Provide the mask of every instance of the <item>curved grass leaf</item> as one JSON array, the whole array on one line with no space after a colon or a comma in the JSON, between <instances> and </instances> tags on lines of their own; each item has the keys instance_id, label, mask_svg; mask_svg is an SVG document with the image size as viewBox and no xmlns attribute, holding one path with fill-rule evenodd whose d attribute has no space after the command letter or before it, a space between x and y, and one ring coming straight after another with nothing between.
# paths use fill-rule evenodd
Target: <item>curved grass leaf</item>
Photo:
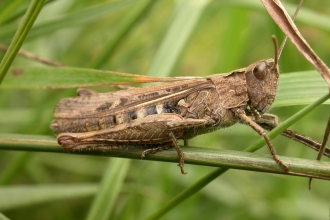
<instances>
[{"instance_id":1,"label":"curved grass leaf","mask_svg":"<svg viewBox=\"0 0 330 220\"><path fill-rule=\"evenodd\" d=\"M10 69L11 73L5 79L2 85L2 88L7 89L23 89L58 88L73 88L93 86L131 84L151 82L176 81L185 79L189 79L189 77L175 77L161 78L132 74L82 68L66 67L29 67L22 69ZM327 92L327 88L322 78L318 75L316 71L306 71L302 72L288 73L281 74L279 84L279 90L275 101L272 107L278 107L294 105L305 105L314 101ZM329 104L330 102L328 101L325 103Z\"/></svg>"},{"instance_id":2,"label":"curved grass leaf","mask_svg":"<svg viewBox=\"0 0 330 220\"><path fill-rule=\"evenodd\" d=\"M272 107L279 107L297 105L306 105L311 103L321 97L328 92L327 86L322 77L319 76L317 71L311 71L297 72L289 73L285 73L280 75L278 92L274 103ZM330 104L329 99L323 104Z\"/></svg>"},{"instance_id":3,"label":"curved grass leaf","mask_svg":"<svg viewBox=\"0 0 330 220\"><path fill-rule=\"evenodd\" d=\"M119 85L139 83L170 81L176 81L183 78L161 78L144 76L140 75L116 72L83 68L67 67L57 67L59 68L49 67L44 68L38 67L29 67L23 69L17 68L9 70L13 73L9 75L4 81L2 88L17 89L30 89L71 88L108 85Z\"/></svg>"}]
</instances>

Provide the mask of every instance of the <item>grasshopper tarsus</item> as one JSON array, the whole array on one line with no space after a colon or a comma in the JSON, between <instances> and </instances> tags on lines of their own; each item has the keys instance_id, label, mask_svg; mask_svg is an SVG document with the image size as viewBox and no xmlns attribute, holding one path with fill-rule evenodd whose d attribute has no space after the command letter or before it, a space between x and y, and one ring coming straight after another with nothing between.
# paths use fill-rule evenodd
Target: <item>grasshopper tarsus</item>
<instances>
[{"instance_id":1,"label":"grasshopper tarsus","mask_svg":"<svg viewBox=\"0 0 330 220\"><path fill-rule=\"evenodd\" d=\"M178 165L180 168L182 174L185 175L189 173L187 172L185 172L183 168L183 164L178 164Z\"/></svg>"}]
</instances>

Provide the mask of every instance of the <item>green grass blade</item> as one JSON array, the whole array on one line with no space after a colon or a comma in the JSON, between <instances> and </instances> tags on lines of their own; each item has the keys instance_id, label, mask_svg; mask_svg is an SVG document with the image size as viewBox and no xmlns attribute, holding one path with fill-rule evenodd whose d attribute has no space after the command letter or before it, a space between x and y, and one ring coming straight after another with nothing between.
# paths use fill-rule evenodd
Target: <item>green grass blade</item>
<instances>
[{"instance_id":1,"label":"green grass blade","mask_svg":"<svg viewBox=\"0 0 330 220\"><path fill-rule=\"evenodd\" d=\"M83 68L67 67L57 67L59 68L49 67L44 68L38 67L28 67L26 68L16 68L11 70L11 74L4 80L3 88L10 89L19 89L62 88L74 88L92 86L110 85L129 84L151 82L160 82L165 80L170 81L175 81L176 79L150 77L146 76L124 73Z\"/></svg>"},{"instance_id":2,"label":"green grass blade","mask_svg":"<svg viewBox=\"0 0 330 220\"><path fill-rule=\"evenodd\" d=\"M24 7L29 4L23 0L15 0L13 1L8 1L4 8L0 8L0 13L2 17L0 19L0 24L3 25L8 25L9 29L11 29L12 34L14 34L14 30L16 30L10 27L10 22L11 24L11 25L18 19L22 17L25 13L26 8ZM46 0L44 4L44 6L55 1L57 0ZM22 3L23 1L23 5Z\"/></svg>"},{"instance_id":3,"label":"green grass blade","mask_svg":"<svg viewBox=\"0 0 330 220\"><path fill-rule=\"evenodd\" d=\"M0 84L1 84L5 76L21 46L22 45L39 13L43 6L44 2L44 0L33 0L30 4L28 9L13 38L9 46L8 50L2 60L0 64Z\"/></svg>"},{"instance_id":4,"label":"green grass blade","mask_svg":"<svg viewBox=\"0 0 330 220\"><path fill-rule=\"evenodd\" d=\"M66 15L63 15L55 19L36 25L31 31L31 32L26 40L30 40L40 36L54 32L57 30L61 30L67 28L84 24L89 23L109 13L109 12L116 11L135 2L131 0L125 0L127 1L113 2L108 2L96 5L92 7L89 7L84 10L80 10ZM11 27L3 29L0 33L0 39L5 42L10 40L14 30Z\"/></svg>"},{"instance_id":5,"label":"green grass blade","mask_svg":"<svg viewBox=\"0 0 330 220\"><path fill-rule=\"evenodd\" d=\"M10 183L10 182L13 178L21 169L30 158L31 157L31 153L27 152L22 152L16 155L15 156L6 167L7 168L3 171L1 176L0 177L0 185L6 185Z\"/></svg>"},{"instance_id":6,"label":"green grass blade","mask_svg":"<svg viewBox=\"0 0 330 220\"><path fill-rule=\"evenodd\" d=\"M327 86L324 81L322 77L320 77L318 72L313 70L313 71L296 72L280 74L278 93L277 93L273 107L280 107L298 105L307 105L313 102L323 95L328 92ZM329 104L330 102L328 99L325 103Z\"/></svg>"},{"instance_id":7,"label":"green grass blade","mask_svg":"<svg viewBox=\"0 0 330 220\"><path fill-rule=\"evenodd\" d=\"M109 219L109 217L115 205L115 201L117 200L118 196L121 191L126 174L129 167L130 161L121 159L112 158L108 163L107 168L104 173L100 188L90 208L88 215L86 219L88 220L92 220L96 219L103 220Z\"/></svg>"},{"instance_id":8,"label":"green grass blade","mask_svg":"<svg viewBox=\"0 0 330 220\"><path fill-rule=\"evenodd\" d=\"M199 1L195 1L185 0L179 2L175 15L171 24L156 54L154 59L153 59L147 72L147 75L151 76L151 75L155 76L156 75L162 77L169 76L169 75L177 61L189 38L202 12L209 2L209 0Z\"/></svg>"},{"instance_id":9,"label":"green grass blade","mask_svg":"<svg viewBox=\"0 0 330 220\"><path fill-rule=\"evenodd\" d=\"M63 200L81 198L94 195L99 187L95 184L58 184L54 185L40 185L32 186L28 185L8 186L0 188L0 209L5 210L16 209L20 207L24 207L56 200Z\"/></svg>"},{"instance_id":10,"label":"green grass blade","mask_svg":"<svg viewBox=\"0 0 330 220\"><path fill-rule=\"evenodd\" d=\"M18 6L25 2L22 0L14 0L9 2L3 6L2 4L0 8L0 26L7 21L5 20L8 19L15 11Z\"/></svg>"},{"instance_id":11,"label":"green grass blade","mask_svg":"<svg viewBox=\"0 0 330 220\"><path fill-rule=\"evenodd\" d=\"M125 19L119 29L112 38L104 47L96 59L89 65L93 68L100 68L106 61L110 59L115 51L131 30L144 18L145 18L148 13L152 8L153 6L157 1L151 0L145 0L145 1L134 7L134 8L129 14L125 16Z\"/></svg>"},{"instance_id":12,"label":"green grass blade","mask_svg":"<svg viewBox=\"0 0 330 220\"><path fill-rule=\"evenodd\" d=\"M8 218L4 215L1 213L0 214L0 220L9 220L9 218Z\"/></svg>"}]
</instances>

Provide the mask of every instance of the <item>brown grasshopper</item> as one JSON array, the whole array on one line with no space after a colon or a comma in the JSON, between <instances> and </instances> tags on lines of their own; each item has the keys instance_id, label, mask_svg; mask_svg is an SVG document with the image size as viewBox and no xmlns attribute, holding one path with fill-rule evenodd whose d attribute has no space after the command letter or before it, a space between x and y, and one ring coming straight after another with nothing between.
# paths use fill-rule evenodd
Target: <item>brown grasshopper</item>
<instances>
[{"instance_id":1,"label":"brown grasshopper","mask_svg":"<svg viewBox=\"0 0 330 220\"><path fill-rule=\"evenodd\" d=\"M140 144L151 146L141 153L142 158L149 153L153 153L174 146L179 156L181 171L184 175L184 156L177 142L178 139L187 140L198 135L206 133L222 128L228 127L238 122L246 124L253 128L257 133L263 136L274 160L288 172L289 167L278 158L272 145L263 128L256 123L270 108L274 101L278 85L279 72L278 68L277 45L276 41L273 37L275 46L275 59L267 59L258 61L245 68L235 70L227 74L217 74L202 78L183 80L169 84L164 84L105 93L98 93L84 89L78 90L78 97L61 99L55 108L54 115L56 119L49 125L53 131L58 134L57 141L64 149L72 151L82 149L93 149L105 150L112 146ZM277 117L272 115L266 115L275 121Z\"/></svg>"}]
</instances>

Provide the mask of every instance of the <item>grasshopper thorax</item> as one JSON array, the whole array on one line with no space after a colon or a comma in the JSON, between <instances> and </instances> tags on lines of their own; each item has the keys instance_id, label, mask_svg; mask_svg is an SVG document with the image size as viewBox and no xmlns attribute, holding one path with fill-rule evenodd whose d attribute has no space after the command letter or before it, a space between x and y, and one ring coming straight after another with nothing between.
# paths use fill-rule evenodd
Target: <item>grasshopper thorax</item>
<instances>
[{"instance_id":1,"label":"grasshopper thorax","mask_svg":"<svg viewBox=\"0 0 330 220\"><path fill-rule=\"evenodd\" d=\"M266 60L261 60L254 63L250 65L246 68L246 78L247 90L249 101L248 103L251 109L254 109L261 113L263 113L270 109L271 106L275 99L277 91L279 74L277 62L275 64L273 59L268 59Z\"/></svg>"}]
</instances>

